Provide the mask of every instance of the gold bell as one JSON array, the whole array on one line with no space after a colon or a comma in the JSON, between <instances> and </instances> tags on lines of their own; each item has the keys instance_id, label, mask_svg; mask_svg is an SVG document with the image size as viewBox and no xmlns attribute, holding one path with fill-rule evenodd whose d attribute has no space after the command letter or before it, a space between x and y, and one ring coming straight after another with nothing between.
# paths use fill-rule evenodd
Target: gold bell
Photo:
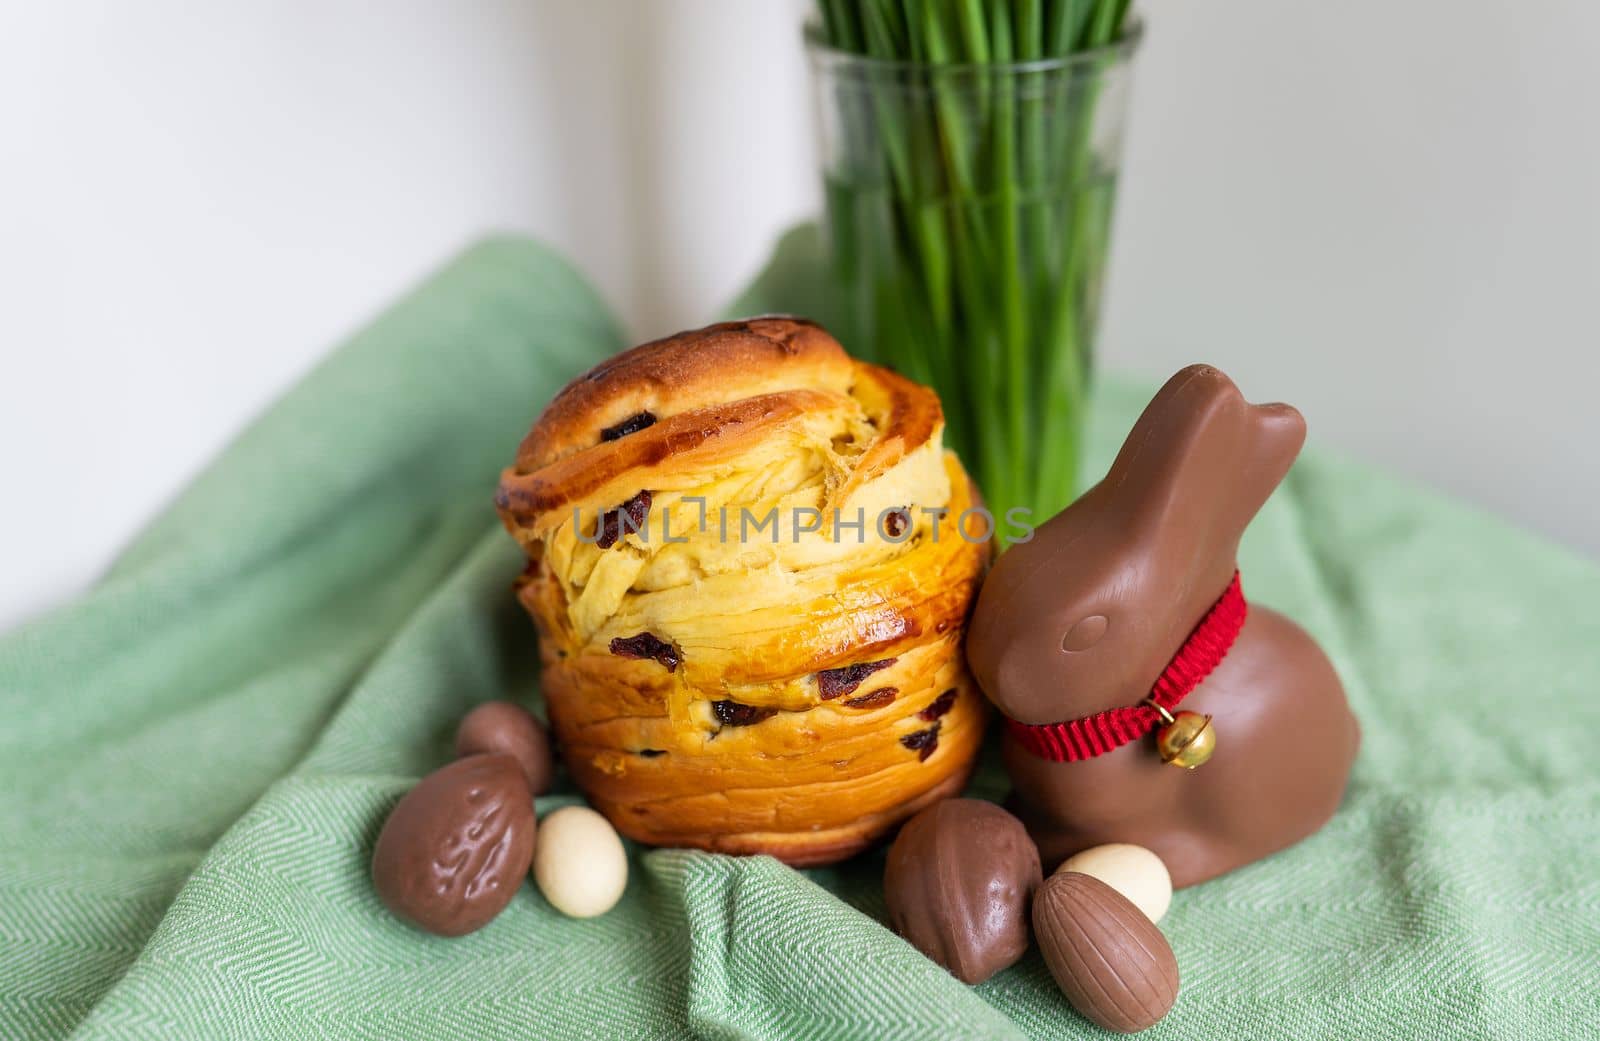
<instances>
[{"instance_id":1,"label":"gold bell","mask_svg":"<svg viewBox=\"0 0 1600 1041\"><path fill-rule=\"evenodd\" d=\"M1157 750L1164 763L1188 769L1196 768L1209 760L1215 750L1216 733L1211 716L1185 711L1173 714L1151 702L1166 723L1156 731Z\"/></svg>"}]
</instances>

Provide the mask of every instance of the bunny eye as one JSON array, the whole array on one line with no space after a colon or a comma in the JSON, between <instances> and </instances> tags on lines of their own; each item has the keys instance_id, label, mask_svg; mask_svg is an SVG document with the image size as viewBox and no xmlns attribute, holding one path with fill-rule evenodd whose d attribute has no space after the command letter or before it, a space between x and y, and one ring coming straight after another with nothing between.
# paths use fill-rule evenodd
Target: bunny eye
<instances>
[{"instance_id":1,"label":"bunny eye","mask_svg":"<svg viewBox=\"0 0 1600 1041\"><path fill-rule=\"evenodd\" d=\"M1061 646L1064 652L1079 652L1087 650L1099 642L1108 629L1108 619L1103 615L1089 615L1075 623L1063 637Z\"/></svg>"}]
</instances>

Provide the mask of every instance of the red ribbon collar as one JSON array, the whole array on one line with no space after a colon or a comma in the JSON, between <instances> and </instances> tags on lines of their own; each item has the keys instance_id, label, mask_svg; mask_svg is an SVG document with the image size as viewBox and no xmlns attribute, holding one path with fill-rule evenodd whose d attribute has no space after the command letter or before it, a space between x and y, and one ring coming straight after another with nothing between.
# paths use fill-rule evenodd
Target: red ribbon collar
<instances>
[{"instance_id":1,"label":"red ribbon collar","mask_svg":"<svg viewBox=\"0 0 1600 1041\"><path fill-rule=\"evenodd\" d=\"M1032 725L1006 719L1008 732L1030 753L1055 762L1069 762L1095 757L1132 742L1151 732L1164 718L1155 706L1171 711L1210 674L1229 652L1243 626L1248 611L1237 570L1227 588L1195 627L1154 684L1149 701L1135 706L1118 708L1059 723Z\"/></svg>"}]
</instances>

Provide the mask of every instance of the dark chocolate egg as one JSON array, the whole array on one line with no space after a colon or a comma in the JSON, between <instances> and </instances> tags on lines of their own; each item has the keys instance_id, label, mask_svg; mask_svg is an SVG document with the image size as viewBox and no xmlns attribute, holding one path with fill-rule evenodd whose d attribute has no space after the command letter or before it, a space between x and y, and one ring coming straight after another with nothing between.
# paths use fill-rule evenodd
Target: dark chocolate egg
<instances>
[{"instance_id":1,"label":"dark chocolate egg","mask_svg":"<svg viewBox=\"0 0 1600 1041\"><path fill-rule=\"evenodd\" d=\"M521 765L510 755L477 755L457 761L427 776L395 805L379 836L372 860L373 882L381 899L393 913L427 931L446 936L462 936L486 925L510 902L529 870L534 851L536 822L531 795Z\"/></svg>"},{"instance_id":2,"label":"dark chocolate egg","mask_svg":"<svg viewBox=\"0 0 1600 1041\"><path fill-rule=\"evenodd\" d=\"M889 851L884 882L886 900L893 928L923 953L966 983L978 983L1017 961L1027 950L1029 939L1029 902L1042 877L1038 853L1020 821L994 803L972 799L949 799L923 810L906 823Z\"/></svg>"}]
</instances>

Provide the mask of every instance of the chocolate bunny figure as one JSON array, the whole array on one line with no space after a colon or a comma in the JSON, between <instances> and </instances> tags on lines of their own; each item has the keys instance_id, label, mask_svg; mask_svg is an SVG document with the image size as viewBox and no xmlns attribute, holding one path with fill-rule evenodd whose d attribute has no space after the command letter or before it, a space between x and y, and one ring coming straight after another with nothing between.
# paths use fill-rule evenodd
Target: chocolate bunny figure
<instances>
[{"instance_id":1,"label":"chocolate bunny figure","mask_svg":"<svg viewBox=\"0 0 1600 1041\"><path fill-rule=\"evenodd\" d=\"M969 663L988 697L1008 718L1003 750L1017 812L1038 844L1047 871L1075 851L1108 842L1131 842L1159 853L1178 887L1196 884L1251 862L1313 834L1338 808L1359 742L1359 729L1332 665L1307 633L1279 613L1243 601L1235 561L1242 532L1289 469L1305 438L1305 420L1288 404L1250 405L1222 371L1196 364L1174 375L1145 409L1104 480L1022 542L1002 553L982 588L966 640Z\"/></svg>"}]
</instances>

